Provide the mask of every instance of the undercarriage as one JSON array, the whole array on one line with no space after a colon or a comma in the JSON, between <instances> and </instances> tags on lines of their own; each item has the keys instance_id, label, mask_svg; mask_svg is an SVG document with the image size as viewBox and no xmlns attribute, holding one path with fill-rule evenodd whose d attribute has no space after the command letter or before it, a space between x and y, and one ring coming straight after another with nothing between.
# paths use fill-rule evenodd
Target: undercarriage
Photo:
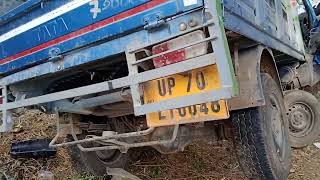
<instances>
[{"instance_id":1,"label":"undercarriage","mask_svg":"<svg viewBox=\"0 0 320 180\"><path fill-rule=\"evenodd\" d=\"M111 150L118 150L122 153L127 153L129 149L141 147L152 147L164 154L174 153L176 152L183 151L186 146L197 140L205 140L209 142L216 142L220 140L227 140L232 138L231 125L229 125L224 121L209 122L180 125L152 128L147 128L145 118L136 118L133 116L126 116L108 119L105 117L83 116L71 114L64 114L59 117L58 132L56 136L49 145L52 147L56 147L76 145L82 151L87 152ZM59 138L66 135L71 135L73 140L69 140L69 142L59 142ZM82 145L88 143L96 144L92 147L88 148ZM78 139L79 135L82 135L83 139ZM87 119L91 117L91 121Z\"/></svg>"}]
</instances>

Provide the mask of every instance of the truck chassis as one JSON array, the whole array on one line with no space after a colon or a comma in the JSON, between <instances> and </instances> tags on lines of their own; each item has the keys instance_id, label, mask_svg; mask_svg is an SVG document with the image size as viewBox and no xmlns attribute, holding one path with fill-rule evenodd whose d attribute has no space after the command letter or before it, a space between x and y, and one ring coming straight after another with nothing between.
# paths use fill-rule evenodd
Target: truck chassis
<instances>
[{"instance_id":1,"label":"truck chassis","mask_svg":"<svg viewBox=\"0 0 320 180\"><path fill-rule=\"evenodd\" d=\"M77 145L79 152L86 158L93 159L90 153L95 153L100 157L110 156L99 152L114 150L129 154L131 148L151 146L164 153L171 153L180 150L197 138L217 141L221 139L234 139L241 164L249 178L284 179L288 176L290 149L288 138L288 124L285 115L282 78L277 69L294 64L311 64L306 59L301 37L295 35L300 33L299 22L294 21L294 12L289 4L284 4L280 1L245 1L227 0L224 5L219 1L205 0L191 1L203 5L176 15L164 18L161 13L165 12L167 5L177 6L190 1L163 0L164 4L154 7L150 13L143 15L144 25L142 30L132 32L105 42L101 41L67 52L62 52L56 47L50 48L48 61L20 71L7 74L0 81L3 102L0 106L3 116L0 132L7 132L13 127L12 110L23 107L36 106L43 110L56 113L59 120L58 133L49 146L56 147ZM185 73L192 70L210 66L215 64L220 76L221 88L197 94L173 98L157 102L147 103L143 101L143 91L141 84L172 75ZM133 121L140 121L134 118L141 118L144 123L143 115L170 109L175 109L222 100L226 100L231 113L230 122L219 119L214 121L198 123L197 125L181 123L173 126L157 127L148 127L144 124L129 132L112 124L121 116L126 123L129 115L134 115ZM91 67L114 65L107 61L120 54L128 70L128 75L118 78L111 78L100 82L55 92L43 93L49 83L64 76L85 70ZM210 44L208 53L158 68L150 68L149 64L156 59L186 48L190 48L202 44ZM118 103L129 103L131 108L118 106L123 111L119 114L105 114L114 128L103 129L106 124L89 124L83 121L83 117L98 114L93 108ZM199 30L205 34L205 38L154 54L149 50L153 47ZM70 142L59 142L59 137L68 134L72 136ZM104 162L112 166L117 166L119 162ZM97 11L93 11L93 18L97 17ZM304 86L312 83L308 79ZM90 134L83 134L84 130Z\"/></svg>"}]
</instances>

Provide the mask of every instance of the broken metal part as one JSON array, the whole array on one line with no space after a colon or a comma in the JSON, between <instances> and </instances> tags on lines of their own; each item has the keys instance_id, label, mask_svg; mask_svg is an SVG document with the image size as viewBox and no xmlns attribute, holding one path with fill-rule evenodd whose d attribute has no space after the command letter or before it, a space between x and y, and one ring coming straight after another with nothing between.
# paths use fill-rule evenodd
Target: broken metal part
<instances>
[{"instance_id":1,"label":"broken metal part","mask_svg":"<svg viewBox=\"0 0 320 180\"><path fill-rule=\"evenodd\" d=\"M50 157L55 155L57 151L56 148L53 147L49 147L50 139L36 139L34 140L30 140L14 143L12 144L11 149L11 157L14 158L39 158Z\"/></svg>"}]
</instances>

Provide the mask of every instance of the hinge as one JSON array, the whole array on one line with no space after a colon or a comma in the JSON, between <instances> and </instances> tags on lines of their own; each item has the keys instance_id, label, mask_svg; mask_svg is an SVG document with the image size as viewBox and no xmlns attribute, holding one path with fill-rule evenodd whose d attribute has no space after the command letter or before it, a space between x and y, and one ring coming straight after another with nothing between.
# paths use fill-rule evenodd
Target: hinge
<instances>
[{"instance_id":1,"label":"hinge","mask_svg":"<svg viewBox=\"0 0 320 180\"><path fill-rule=\"evenodd\" d=\"M144 17L143 20L145 24L144 29L148 30L160 27L161 26L164 24L165 24L165 20L164 20L162 15L160 14L162 13L153 13L155 14L150 14Z\"/></svg>"},{"instance_id":2,"label":"hinge","mask_svg":"<svg viewBox=\"0 0 320 180\"><path fill-rule=\"evenodd\" d=\"M59 54L61 53L61 52L59 48L53 48L49 50L49 61L57 61L63 59L63 56Z\"/></svg>"}]
</instances>

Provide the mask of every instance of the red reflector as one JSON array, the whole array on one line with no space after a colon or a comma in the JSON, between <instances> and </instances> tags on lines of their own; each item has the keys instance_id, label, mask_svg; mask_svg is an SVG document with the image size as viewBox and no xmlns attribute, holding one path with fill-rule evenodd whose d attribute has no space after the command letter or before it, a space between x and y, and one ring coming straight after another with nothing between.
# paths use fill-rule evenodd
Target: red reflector
<instances>
[{"instance_id":1,"label":"red reflector","mask_svg":"<svg viewBox=\"0 0 320 180\"><path fill-rule=\"evenodd\" d=\"M206 42L192 45L183 49L178 48L185 46L194 42L205 38L204 32L200 30L198 30L182 36L180 36L176 38L155 46L152 49L152 54L154 55L162 53L165 53L166 51L175 49L179 49L173 52L167 53L161 56L157 57L153 59L154 66L157 68L172 64L192 58L193 58L206 54L208 49L208 45Z\"/></svg>"},{"instance_id":2,"label":"red reflector","mask_svg":"<svg viewBox=\"0 0 320 180\"><path fill-rule=\"evenodd\" d=\"M180 50L179 50L172 52L168 53L159 57L153 59L154 66L157 68L172 64L182 61L186 59L186 54L184 49ZM169 50L168 45L165 43L154 47L153 46L152 53L153 55L158 54Z\"/></svg>"}]
</instances>

